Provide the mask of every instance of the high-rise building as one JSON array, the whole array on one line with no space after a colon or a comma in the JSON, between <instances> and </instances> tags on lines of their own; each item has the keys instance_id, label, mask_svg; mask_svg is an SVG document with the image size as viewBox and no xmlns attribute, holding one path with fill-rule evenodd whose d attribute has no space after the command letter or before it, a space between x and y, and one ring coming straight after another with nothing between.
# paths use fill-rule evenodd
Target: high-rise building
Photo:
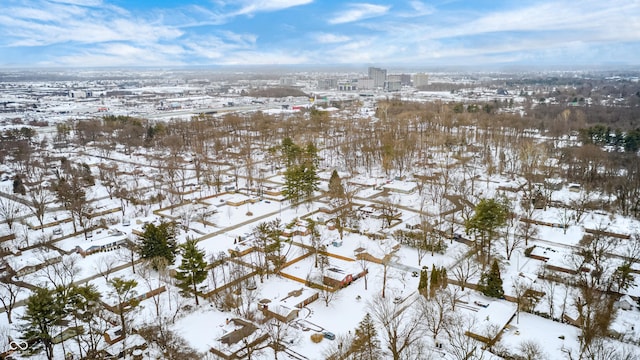
<instances>
[{"instance_id":1,"label":"high-rise building","mask_svg":"<svg viewBox=\"0 0 640 360\"><path fill-rule=\"evenodd\" d=\"M325 90L336 89L338 85L338 80L335 78L326 78L324 79L319 79L317 88L321 90Z\"/></svg>"},{"instance_id":2,"label":"high-rise building","mask_svg":"<svg viewBox=\"0 0 640 360\"><path fill-rule=\"evenodd\" d=\"M341 91L353 91L357 89L357 80L340 80L342 81L338 81L338 90Z\"/></svg>"},{"instance_id":3,"label":"high-rise building","mask_svg":"<svg viewBox=\"0 0 640 360\"><path fill-rule=\"evenodd\" d=\"M387 80L385 83L385 90L390 91L400 91L402 86L401 79L402 78L400 74L391 74L387 76Z\"/></svg>"},{"instance_id":4,"label":"high-rise building","mask_svg":"<svg viewBox=\"0 0 640 360\"><path fill-rule=\"evenodd\" d=\"M281 77L279 83L280 81L280 85L285 86L292 86L296 84L296 78L294 77Z\"/></svg>"},{"instance_id":5,"label":"high-rise building","mask_svg":"<svg viewBox=\"0 0 640 360\"><path fill-rule=\"evenodd\" d=\"M374 67L369 67L368 70L368 76L369 78L374 80L374 87L384 87L386 79L387 74L387 70L385 69L378 68Z\"/></svg>"},{"instance_id":6,"label":"high-rise building","mask_svg":"<svg viewBox=\"0 0 640 360\"><path fill-rule=\"evenodd\" d=\"M359 78L357 81L357 89L360 90L370 90L374 88L374 81L373 79L365 78Z\"/></svg>"},{"instance_id":7,"label":"high-rise building","mask_svg":"<svg viewBox=\"0 0 640 360\"><path fill-rule=\"evenodd\" d=\"M413 77L413 86L417 88L423 87L428 85L428 74L424 73L415 73Z\"/></svg>"},{"instance_id":8,"label":"high-rise building","mask_svg":"<svg viewBox=\"0 0 640 360\"><path fill-rule=\"evenodd\" d=\"M411 75L409 74L401 74L400 77L401 82L402 86L410 86L411 84Z\"/></svg>"}]
</instances>

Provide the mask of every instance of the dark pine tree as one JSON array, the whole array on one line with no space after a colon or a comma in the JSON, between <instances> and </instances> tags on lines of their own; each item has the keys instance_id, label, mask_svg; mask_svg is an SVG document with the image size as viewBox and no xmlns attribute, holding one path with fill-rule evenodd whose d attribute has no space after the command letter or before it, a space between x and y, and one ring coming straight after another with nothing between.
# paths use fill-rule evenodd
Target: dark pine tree
<instances>
[{"instance_id":1,"label":"dark pine tree","mask_svg":"<svg viewBox=\"0 0 640 360\"><path fill-rule=\"evenodd\" d=\"M343 186L342 181L337 171L334 169L329 180L328 187L328 194L331 199L341 199L344 197L345 191Z\"/></svg>"},{"instance_id":2,"label":"dark pine tree","mask_svg":"<svg viewBox=\"0 0 640 360\"><path fill-rule=\"evenodd\" d=\"M203 282L207 277L207 263L205 260L205 252L197 247L195 240L191 239L181 246L183 253L182 261L179 267L179 270L176 275L176 279L178 280L178 286L186 293L193 291L195 298L196 305L199 305L197 290L197 285Z\"/></svg>"},{"instance_id":3,"label":"dark pine tree","mask_svg":"<svg viewBox=\"0 0 640 360\"><path fill-rule=\"evenodd\" d=\"M429 290L430 298L434 296L439 284L440 272L439 268L435 267L435 263L433 266L432 264L432 269L429 284Z\"/></svg>"},{"instance_id":4,"label":"dark pine tree","mask_svg":"<svg viewBox=\"0 0 640 360\"><path fill-rule=\"evenodd\" d=\"M27 300L24 314L22 317L23 324L21 325L22 337L25 341L30 342L35 341L29 350L33 352L37 352L44 349L47 359L51 360L54 358L53 347L53 332L55 328L64 315L65 306L65 302L61 300L60 292L44 288L36 288L33 293Z\"/></svg>"},{"instance_id":5,"label":"dark pine tree","mask_svg":"<svg viewBox=\"0 0 640 360\"><path fill-rule=\"evenodd\" d=\"M421 271L420 273L420 277L419 281L418 288L419 293L426 297L428 294L429 279L428 272L426 266L423 266Z\"/></svg>"},{"instance_id":6,"label":"dark pine tree","mask_svg":"<svg viewBox=\"0 0 640 360\"><path fill-rule=\"evenodd\" d=\"M162 222L157 226L152 223L145 225L143 234L138 239L138 252L142 258L153 262L154 269L157 270L157 262L152 260L158 258L162 258L166 259L168 264L174 264L177 247L175 239L175 228L172 223Z\"/></svg>"},{"instance_id":7,"label":"dark pine tree","mask_svg":"<svg viewBox=\"0 0 640 360\"><path fill-rule=\"evenodd\" d=\"M491 297L500 298L504 298L503 282L500 275L500 271L498 262L494 259L489 272L482 274L480 282L480 289L484 295Z\"/></svg>"},{"instance_id":8,"label":"dark pine tree","mask_svg":"<svg viewBox=\"0 0 640 360\"><path fill-rule=\"evenodd\" d=\"M359 324L355 331L355 337L353 341L351 349L353 354L355 354L357 359L366 360L374 360L380 358L380 342L377 337L377 331L371 315L367 313Z\"/></svg>"}]
</instances>

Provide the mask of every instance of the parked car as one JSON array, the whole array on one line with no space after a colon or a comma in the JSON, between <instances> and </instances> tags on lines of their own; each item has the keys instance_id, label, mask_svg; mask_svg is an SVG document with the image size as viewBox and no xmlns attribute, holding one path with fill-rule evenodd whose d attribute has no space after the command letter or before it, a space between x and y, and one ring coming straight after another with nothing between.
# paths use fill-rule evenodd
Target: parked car
<instances>
[{"instance_id":1,"label":"parked car","mask_svg":"<svg viewBox=\"0 0 640 360\"><path fill-rule=\"evenodd\" d=\"M325 338L331 340L335 340L335 334L331 332L327 331L324 331L323 334Z\"/></svg>"}]
</instances>

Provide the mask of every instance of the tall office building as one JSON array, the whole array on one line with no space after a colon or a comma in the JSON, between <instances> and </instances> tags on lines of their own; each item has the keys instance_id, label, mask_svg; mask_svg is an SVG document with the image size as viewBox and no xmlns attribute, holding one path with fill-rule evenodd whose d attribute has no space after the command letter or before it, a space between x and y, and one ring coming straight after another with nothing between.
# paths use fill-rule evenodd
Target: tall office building
<instances>
[{"instance_id":1,"label":"tall office building","mask_svg":"<svg viewBox=\"0 0 640 360\"><path fill-rule=\"evenodd\" d=\"M428 85L428 78L429 80L428 74L424 73L415 73L413 77L413 86L416 88L424 87Z\"/></svg>"},{"instance_id":2,"label":"tall office building","mask_svg":"<svg viewBox=\"0 0 640 360\"><path fill-rule=\"evenodd\" d=\"M400 91L402 87L402 78L400 74L391 74L387 76L387 80L385 84L385 90L390 91Z\"/></svg>"},{"instance_id":3,"label":"tall office building","mask_svg":"<svg viewBox=\"0 0 640 360\"><path fill-rule=\"evenodd\" d=\"M369 67L368 70L368 77L374 81L373 87L384 87L386 79L387 71L388 70L384 69L373 67Z\"/></svg>"}]
</instances>

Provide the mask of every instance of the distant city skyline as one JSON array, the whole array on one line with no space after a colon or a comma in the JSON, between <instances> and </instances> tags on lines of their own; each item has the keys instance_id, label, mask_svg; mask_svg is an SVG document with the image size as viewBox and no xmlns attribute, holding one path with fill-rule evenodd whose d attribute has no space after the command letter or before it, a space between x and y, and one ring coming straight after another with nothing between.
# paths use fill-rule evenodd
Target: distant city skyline
<instances>
[{"instance_id":1,"label":"distant city skyline","mask_svg":"<svg viewBox=\"0 0 640 360\"><path fill-rule=\"evenodd\" d=\"M205 66L352 65L416 68L461 66L466 68L507 67L626 67L640 64L640 1L606 1L512 1L498 0L458 1L454 0L424 1L412 0L400 1L241 0L3 0L0 24L0 68Z\"/></svg>"}]
</instances>

